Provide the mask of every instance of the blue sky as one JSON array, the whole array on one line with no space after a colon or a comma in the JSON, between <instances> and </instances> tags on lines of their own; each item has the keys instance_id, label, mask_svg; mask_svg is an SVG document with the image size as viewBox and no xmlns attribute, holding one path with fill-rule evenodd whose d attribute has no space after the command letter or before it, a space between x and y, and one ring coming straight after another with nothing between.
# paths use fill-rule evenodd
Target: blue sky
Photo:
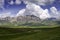
<instances>
[{"instance_id":1,"label":"blue sky","mask_svg":"<svg viewBox=\"0 0 60 40\"><path fill-rule=\"evenodd\" d=\"M53 3L45 6L43 6L41 7L45 9L46 8L50 9L49 8L53 6L57 8L59 11L60 9L60 0L55 0Z\"/></svg>"},{"instance_id":2,"label":"blue sky","mask_svg":"<svg viewBox=\"0 0 60 40\"><path fill-rule=\"evenodd\" d=\"M9 4L8 1L5 1L5 8L6 8L10 9L8 8L12 9L13 8L14 10L16 6L18 10L19 9L25 8L25 4L22 2L21 4L17 5L16 4L12 5ZM55 0L54 3L43 6L41 7L45 9L45 8L49 8L53 6L55 6L59 11L60 9L60 0ZM14 1L16 0L12 0ZM8 7L7 8L7 6L8 6Z\"/></svg>"},{"instance_id":3,"label":"blue sky","mask_svg":"<svg viewBox=\"0 0 60 40\"><path fill-rule=\"evenodd\" d=\"M15 14L20 10L24 8L26 8L26 4L22 1L24 0L22 0L20 4L14 4L12 5L7 2L11 2L11 0L5 0L4 3L4 7L3 5L4 9L2 8L0 8L0 12L9 11L13 13L11 14ZM55 0L53 3L49 4L47 2L47 5L38 5L44 9L48 9L49 10L52 6L53 8L53 6L57 8L57 10L60 10L60 0ZM12 0L14 2L17 0Z\"/></svg>"}]
</instances>

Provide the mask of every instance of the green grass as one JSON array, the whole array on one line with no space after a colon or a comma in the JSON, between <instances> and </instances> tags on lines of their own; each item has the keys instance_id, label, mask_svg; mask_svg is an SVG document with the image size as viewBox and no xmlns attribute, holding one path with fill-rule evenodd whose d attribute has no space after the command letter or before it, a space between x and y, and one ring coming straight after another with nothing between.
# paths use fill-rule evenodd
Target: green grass
<instances>
[{"instance_id":1,"label":"green grass","mask_svg":"<svg viewBox=\"0 0 60 40\"><path fill-rule=\"evenodd\" d=\"M60 40L60 27L55 27L57 28L0 28L0 40Z\"/></svg>"},{"instance_id":2,"label":"green grass","mask_svg":"<svg viewBox=\"0 0 60 40\"><path fill-rule=\"evenodd\" d=\"M37 26L33 25L23 25L17 26L13 24L7 24L3 25L0 25L0 27L12 28L52 28L60 26L60 25L44 25L46 26L40 25L35 25Z\"/></svg>"},{"instance_id":3,"label":"green grass","mask_svg":"<svg viewBox=\"0 0 60 40\"><path fill-rule=\"evenodd\" d=\"M47 20L49 21L45 20L47 21L43 21L40 23L36 23L32 22L28 23L30 22L25 23L21 23L19 22L15 23L11 23L7 22L0 23L0 27L4 27L11 28L52 28L60 26L60 20L59 22L53 21L49 20L51 21Z\"/></svg>"}]
</instances>

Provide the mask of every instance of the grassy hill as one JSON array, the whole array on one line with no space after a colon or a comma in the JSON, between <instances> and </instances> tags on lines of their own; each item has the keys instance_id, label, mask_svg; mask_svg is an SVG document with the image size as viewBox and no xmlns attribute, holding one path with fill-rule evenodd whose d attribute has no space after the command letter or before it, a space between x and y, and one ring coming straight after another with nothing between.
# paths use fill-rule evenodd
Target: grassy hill
<instances>
[{"instance_id":1,"label":"grassy hill","mask_svg":"<svg viewBox=\"0 0 60 40\"><path fill-rule=\"evenodd\" d=\"M11 28L1 28L0 26L0 40L60 40L60 27L52 28L13 28L15 29Z\"/></svg>"},{"instance_id":2,"label":"grassy hill","mask_svg":"<svg viewBox=\"0 0 60 40\"><path fill-rule=\"evenodd\" d=\"M60 21L48 20L44 20L38 23L37 21L37 23L33 22L25 22L27 23L21 22L23 23L19 22L15 22L17 23L14 22L10 23L11 22L7 22L1 21L0 23L0 27L4 27L11 28L51 28L60 26Z\"/></svg>"},{"instance_id":3,"label":"grassy hill","mask_svg":"<svg viewBox=\"0 0 60 40\"><path fill-rule=\"evenodd\" d=\"M48 22L44 21L40 23L26 23L22 24L18 23L0 23L0 27L4 27L11 28L51 28L60 26L60 23L59 25L60 22L57 23L58 22L46 21Z\"/></svg>"}]
</instances>

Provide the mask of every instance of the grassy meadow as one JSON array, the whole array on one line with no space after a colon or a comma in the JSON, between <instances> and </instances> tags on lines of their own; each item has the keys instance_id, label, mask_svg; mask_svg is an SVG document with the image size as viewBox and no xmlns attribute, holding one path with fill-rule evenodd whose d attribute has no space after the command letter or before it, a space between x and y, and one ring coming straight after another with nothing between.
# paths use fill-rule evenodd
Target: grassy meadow
<instances>
[{"instance_id":1,"label":"grassy meadow","mask_svg":"<svg viewBox=\"0 0 60 40\"><path fill-rule=\"evenodd\" d=\"M60 27L50 28L6 28L0 27L0 40L60 40Z\"/></svg>"},{"instance_id":2,"label":"grassy meadow","mask_svg":"<svg viewBox=\"0 0 60 40\"><path fill-rule=\"evenodd\" d=\"M19 23L21 24L17 23L11 23L13 24L9 23L0 23L0 40L60 40L60 22L56 23L57 22L52 22L48 21L46 24L46 22L38 23L24 23L26 24Z\"/></svg>"}]
</instances>

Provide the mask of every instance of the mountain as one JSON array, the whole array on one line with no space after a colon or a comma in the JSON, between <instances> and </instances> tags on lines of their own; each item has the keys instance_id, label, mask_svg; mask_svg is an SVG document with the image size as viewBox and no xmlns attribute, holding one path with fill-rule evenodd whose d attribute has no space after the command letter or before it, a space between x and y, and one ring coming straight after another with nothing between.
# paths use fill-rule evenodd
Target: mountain
<instances>
[{"instance_id":1,"label":"mountain","mask_svg":"<svg viewBox=\"0 0 60 40\"><path fill-rule=\"evenodd\" d=\"M9 17L1 18L0 21L0 25L2 22L4 26L5 24L9 25L7 24L12 25L10 24L15 25L29 25L32 26L30 25L40 26L38 25L42 26L45 25L45 26L49 25L47 26L52 25L56 25L57 23L55 18L48 18L44 20L43 20L36 16L32 15L25 15L27 16L23 16L11 17L7 16Z\"/></svg>"}]
</instances>

